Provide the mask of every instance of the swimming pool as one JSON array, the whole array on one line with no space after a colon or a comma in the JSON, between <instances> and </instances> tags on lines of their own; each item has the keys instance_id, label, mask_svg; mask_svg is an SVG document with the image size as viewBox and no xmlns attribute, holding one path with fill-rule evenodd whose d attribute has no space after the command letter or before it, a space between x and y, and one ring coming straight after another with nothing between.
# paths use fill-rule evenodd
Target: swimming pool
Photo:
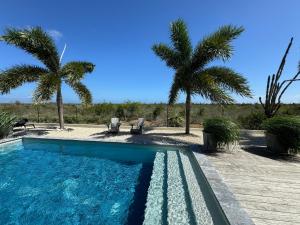
<instances>
[{"instance_id":1,"label":"swimming pool","mask_svg":"<svg viewBox=\"0 0 300 225\"><path fill-rule=\"evenodd\" d=\"M172 146L142 145L114 143L105 143L93 141L58 140L34 138L25 138L21 140L0 145L0 224L110 224L114 225L141 224L147 225L172 224L229 224L204 177L200 169L193 161L193 157L186 149Z\"/></svg>"}]
</instances>

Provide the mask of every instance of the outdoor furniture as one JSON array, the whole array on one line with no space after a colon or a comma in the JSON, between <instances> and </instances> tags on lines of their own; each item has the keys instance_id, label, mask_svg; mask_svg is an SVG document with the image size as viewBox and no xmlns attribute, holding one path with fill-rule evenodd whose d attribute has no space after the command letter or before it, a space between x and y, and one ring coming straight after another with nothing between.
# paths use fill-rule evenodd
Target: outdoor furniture
<instances>
[{"instance_id":1,"label":"outdoor furniture","mask_svg":"<svg viewBox=\"0 0 300 225\"><path fill-rule=\"evenodd\" d=\"M27 118L23 118L25 119L22 119L16 122L13 126L14 127L24 127L26 131L27 127L28 126L33 126L31 127L35 128L35 125L32 123L28 123L29 120Z\"/></svg>"},{"instance_id":2,"label":"outdoor furniture","mask_svg":"<svg viewBox=\"0 0 300 225\"><path fill-rule=\"evenodd\" d=\"M133 126L135 125L133 124L130 125L132 126L130 132L132 134L142 134L143 132L144 122L144 118L139 118L137 124L135 128Z\"/></svg>"},{"instance_id":3,"label":"outdoor furniture","mask_svg":"<svg viewBox=\"0 0 300 225\"><path fill-rule=\"evenodd\" d=\"M121 123L119 122L119 118L111 118L111 123L109 124L107 124L108 129L108 133L113 133L117 134L119 131L119 130Z\"/></svg>"}]
</instances>

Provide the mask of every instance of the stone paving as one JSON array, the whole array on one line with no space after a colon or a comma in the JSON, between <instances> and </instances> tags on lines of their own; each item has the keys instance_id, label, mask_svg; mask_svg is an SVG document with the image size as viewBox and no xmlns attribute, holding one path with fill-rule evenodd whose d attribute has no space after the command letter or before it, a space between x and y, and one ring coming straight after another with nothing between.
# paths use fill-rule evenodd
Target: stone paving
<instances>
[{"instance_id":1,"label":"stone paving","mask_svg":"<svg viewBox=\"0 0 300 225\"><path fill-rule=\"evenodd\" d=\"M236 152L228 153L220 153L207 156L236 197L255 223L259 225L296 225L300 224L300 161L299 157L274 158L265 152L264 141L264 134L257 132L252 132L242 135L241 149Z\"/></svg>"},{"instance_id":2,"label":"stone paving","mask_svg":"<svg viewBox=\"0 0 300 225\"><path fill-rule=\"evenodd\" d=\"M240 148L235 151L229 152L220 152L216 154L205 154L209 159L234 195L239 201L241 205L247 212L255 223L259 225L300 225L300 157L274 158L266 152L265 147L264 136L262 132L250 131L243 131L241 137ZM191 143L196 144L202 144L202 133L201 129L193 129L191 135L183 135L183 129L174 128L166 129L159 129L155 128L148 129L144 135L132 136L128 133L129 128L122 128L120 134L115 136L109 136L105 134L105 127L78 127L70 126L68 131L58 131L52 128L46 129L39 128L26 133L40 136L72 138L83 138L107 141L138 142L145 143L166 144L170 143L187 144Z\"/></svg>"}]
</instances>

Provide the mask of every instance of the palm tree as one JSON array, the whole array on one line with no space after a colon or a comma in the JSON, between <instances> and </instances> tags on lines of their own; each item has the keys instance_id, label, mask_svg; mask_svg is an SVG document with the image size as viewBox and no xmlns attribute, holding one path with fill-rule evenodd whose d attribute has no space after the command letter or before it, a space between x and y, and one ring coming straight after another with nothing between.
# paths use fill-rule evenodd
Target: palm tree
<instances>
[{"instance_id":1,"label":"palm tree","mask_svg":"<svg viewBox=\"0 0 300 225\"><path fill-rule=\"evenodd\" d=\"M229 92L234 92L242 96L250 97L251 93L249 87L245 78L228 67L220 66L215 66L207 67L208 64L217 59L221 59L224 61L230 58L233 52L233 48L230 43L234 39L242 33L244 29L242 27L226 26L221 27L214 33L206 37L193 49L188 33L186 25L182 19L171 23L170 31L171 31L170 39L171 37L172 46L161 44L155 44L152 48L156 55L166 62L166 65L174 69L175 73L169 96L169 104L174 104L180 91L186 93L186 100L185 104L186 112L186 134L189 134L191 100L191 96L198 95L217 103L224 104L232 103L233 99L230 97Z\"/></svg>"},{"instance_id":2,"label":"palm tree","mask_svg":"<svg viewBox=\"0 0 300 225\"><path fill-rule=\"evenodd\" d=\"M92 97L90 92L87 88L81 81L85 74L93 72L94 66L92 63L80 61L74 61L61 65L61 59L63 54L59 56L58 51L52 38L38 26L34 28L24 29L16 29L12 28L6 29L5 33L0 38L0 40L4 41L8 44L16 46L40 60L44 67L33 65L25 65L23 64L14 66L6 70L0 72L0 93L5 94L27 82L36 82L38 83L33 95L33 100L36 102L47 101L51 99L54 94L56 94L56 98L60 128L64 130L63 106L63 102L61 88L63 82L70 86L78 95L84 104L90 104L92 101Z\"/></svg>"}]
</instances>

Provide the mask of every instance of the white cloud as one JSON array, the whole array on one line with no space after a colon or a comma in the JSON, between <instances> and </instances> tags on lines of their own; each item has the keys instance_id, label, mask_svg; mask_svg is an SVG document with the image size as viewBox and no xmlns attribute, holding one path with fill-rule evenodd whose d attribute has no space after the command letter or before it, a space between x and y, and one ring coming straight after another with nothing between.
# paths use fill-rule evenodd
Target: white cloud
<instances>
[{"instance_id":1,"label":"white cloud","mask_svg":"<svg viewBox=\"0 0 300 225\"><path fill-rule=\"evenodd\" d=\"M47 31L49 35L55 39L56 40L60 40L58 39L62 38L63 34L59 31L54 29L50 30Z\"/></svg>"}]
</instances>

